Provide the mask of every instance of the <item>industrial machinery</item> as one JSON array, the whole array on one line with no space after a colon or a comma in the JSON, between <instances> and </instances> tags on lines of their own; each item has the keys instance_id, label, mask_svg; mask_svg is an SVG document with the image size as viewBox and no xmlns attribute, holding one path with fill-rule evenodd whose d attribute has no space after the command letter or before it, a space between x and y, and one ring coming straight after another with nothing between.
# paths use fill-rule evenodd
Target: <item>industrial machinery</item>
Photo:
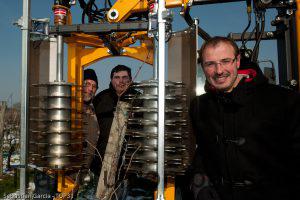
<instances>
[{"instance_id":1,"label":"industrial machinery","mask_svg":"<svg viewBox=\"0 0 300 200\"><path fill-rule=\"evenodd\" d=\"M59 170L68 168L71 164L81 166L74 159L78 159L78 155L82 153L82 150L76 145L77 148L72 148L73 144L76 144L76 138L72 137L71 124L71 85L69 84L57 82L53 82L42 86L46 87L47 92L47 96L37 96L44 99L45 105L38 107L30 107L44 113L44 117L39 113L36 115L31 115L39 118L30 118L32 126L30 143L32 148L32 158L37 165L44 167L48 167ZM33 126L34 122L36 122L37 126ZM77 138L77 143L80 142Z\"/></svg>"},{"instance_id":2,"label":"industrial machinery","mask_svg":"<svg viewBox=\"0 0 300 200\"><path fill-rule=\"evenodd\" d=\"M129 117L127 133L128 137L126 159L130 161L126 165L129 171L140 174L145 177L149 176L154 178L157 171L157 146L158 132L157 128L158 112L158 82L154 80L133 84L133 87L143 91L140 95L127 97L131 100L142 100L142 107L132 107L133 116L139 116L137 117ZM186 95L185 84L173 82L166 82L166 104L165 111L166 115L165 124L165 172L166 176L175 176L184 173L189 163L188 144L189 136Z\"/></svg>"},{"instance_id":3,"label":"industrial machinery","mask_svg":"<svg viewBox=\"0 0 300 200\"><path fill-rule=\"evenodd\" d=\"M172 30L172 14L170 8L181 7L181 14L189 25L204 41L212 37L196 23L189 14L193 6L201 6L207 4L228 3L240 0L168 0L164 1L146 0L132 0L128 1L118 0L113 3L109 0L103 0L104 7L100 8L95 0L55 0L53 5L54 19L54 25L50 26L45 25L42 34L55 42L57 48L55 49L57 64L48 71L55 70L56 79L44 84L37 82L35 88L38 92L31 96L30 102L40 99L37 104L31 104L30 112L39 114L31 114L29 126L33 145L30 150L32 162L38 166L45 167L57 172L58 192L71 192L76 188L76 184L70 179L65 180L63 175L65 171L74 169L82 164L84 150L80 141L85 136L82 127L82 90L83 68L88 66L105 58L116 56L126 56L136 59L154 66L155 75L152 80L132 84L135 88L141 91L140 95L126 97L131 100L136 99L143 101L142 106L130 108L134 116L143 116L128 118L127 137L131 139L126 143L128 151L126 155L128 173L140 173L145 177L154 177L158 183L158 192L157 199L174 199L174 178L178 175L183 174L190 163L191 155L189 149L193 149L188 142L191 136L187 114L190 99L195 95L196 62L190 65L191 67L181 66L182 71L177 71L183 75L179 78L169 77L172 81L164 81L164 67L159 67L164 61L165 53L159 48L174 37ZM279 62L279 83L298 89L299 73L299 57L300 41L297 37L299 28L299 11L300 1L286 0L245 0L249 21L243 33L232 33L228 36L241 42L241 50L244 62L257 61L260 41L266 39L274 39L278 40ZM278 15L273 23L277 31L265 31L265 11L270 8L278 9ZM77 3L82 9L82 24L73 24L70 8ZM68 47L68 80L64 81L62 77L63 65L63 48L65 42ZM256 21L252 32L247 32L251 25L251 12L254 12ZM254 49L248 49L246 43L251 40L255 41ZM164 190L168 192L171 187L173 192L163 195ZM165 188L164 181L165 176L169 178ZM184 70L192 73L184 74ZM197 56L196 48L193 55ZM157 39L159 46L155 45ZM297 46L293 41L297 40Z\"/></svg>"}]
</instances>

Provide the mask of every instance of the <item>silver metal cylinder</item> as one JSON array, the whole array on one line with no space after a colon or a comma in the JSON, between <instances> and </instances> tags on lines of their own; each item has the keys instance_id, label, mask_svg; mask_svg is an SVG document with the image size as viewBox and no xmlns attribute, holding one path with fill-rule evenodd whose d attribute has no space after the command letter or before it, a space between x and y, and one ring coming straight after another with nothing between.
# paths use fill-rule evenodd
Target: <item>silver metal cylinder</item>
<instances>
[{"instance_id":1,"label":"silver metal cylinder","mask_svg":"<svg viewBox=\"0 0 300 200\"><path fill-rule=\"evenodd\" d=\"M63 79L63 54L64 48L63 37L62 35L58 35L57 38L57 76L56 80L59 82L61 82Z\"/></svg>"},{"instance_id":2,"label":"silver metal cylinder","mask_svg":"<svg viewBox=\"0 0 300 200\"><path fill-rule=\"evenodd\" d=\"M71 164L70 161L69 157L54 157L52 158L53 157L47 159L48 166L54 169L64 169L64 166L69 166Z\"/></svg>"},{"instance_id":3,"label":"silver metal cylinder","mask_svg":"<svg viewBox=\"0 0 300 200\"><path fill-rule=\"evenodd\" d=\"M70 91L71 84L70 84L63 82L52 82L47 85L48 91L48 96L51 97L71 97L71 89Z\"/></svg>"},{"instance_id":4,"label":"silver metal cylinder","mask_svg":"<svg viewBox=\"0 0 300 200\"><path fill-rule=\"evenodd\" d=\"M48 100L48 109L70 109L71 107L70 102L71 104L71 99L68 97L50 97Z\"/></svg>"},{"instance_id":5,"label":"silver metal cylinder","mask_svg":"<svg viewBox=\"0 0 300 200\"><path fill-rule=\"evenodd\" d=\"M49 120L58 120L65 121L70 120L71 116L71 113L70 108L68 109L49 109L48 112L48 116ZM71 104L67 105L70 106L70 105Z\"/></svg>"},{"instance_id":6,"label":"silver metal cylinder","mask_svg":"<svg viewBox=\"0 0 300 200\"><path fill-rule=\"evenodd\" d=\"M47 139L50 144L58 145L69 144L71 143L71 134L69 133L52 133L54 134L49 134L47 135Z\"/></svg>"},{"instance_id":7,"label":"silver metal cylinder","mask_svg":"<svg viewBox=\"0 0 300 200\"><path fill-rule=\"evenodd\" d=\"M82 162L83 154L82 138L80 130L76 131L71 128L72 119L71 118L71 84L63 82L51 82L51 83L40 85L40 87L44 87L47 91L44 93L48 96L41 97L43 107L34 106L34 111L38 115L31 119L32 124L31 137L33 140L31 143L31 154L33 158L33 162L38 166L47 167L54 169L68 169L74 167L80 167ZM42 115L44 118L40 118Z\"/></svg>"},{"instance_id":8,"label":"silver metal cylinder","mask_svg":"<svg viewBox=\"0 0 300 200\"><path fill-rule=\"evenodd\" d=\"M48 155L52 157L62 157L66 156L70 154L69 147L67 145L63 144L61 145L49 145L48 150Z\"/></svg>"},{"instance_id":9,"label":"silver metal cylinder","mask_svg":"<svg viewBox=\"0 0 300 200\"><path fill-rule=\"evenodd\" d=\"M70 131L71 126L71 122L69 121L60 121L62 120L52 121L53 120L49 121L48 126L48 132L52 133L59 132L57 133L64 132Z\"/></svg>"},{"instance_id":10,"label":"silver metal cylinder","mask_svg":"<svg viewBox=\"0 0 300 200\"><path fill-rule=\"evenodd\" d=\"M157 163L159 148L159 144L158 140L159 136L158 125L159 120L158 115L158 81L153 80L143 82L134 84L134 88L139 90L142 94L135 96L130 96L127 98L133 101L142 101L142 106L137 106L133 105L132 109L133 115L128 120L127 132L126 132L128 139L127 148L128 150L126 156L127 161L131 161L131 165L125 165L128 167L128 171L131 172L142 174L147 178L148 174L151 178L157 174ZM184 86L182 83L166 82L165 93L165 102L164 141L164 170L166 176L175 176L184 173L185 170L189 161L189 156L186 150L186 146L188 138L187 113L186 91Z\"/></svg>"}]
</instances>

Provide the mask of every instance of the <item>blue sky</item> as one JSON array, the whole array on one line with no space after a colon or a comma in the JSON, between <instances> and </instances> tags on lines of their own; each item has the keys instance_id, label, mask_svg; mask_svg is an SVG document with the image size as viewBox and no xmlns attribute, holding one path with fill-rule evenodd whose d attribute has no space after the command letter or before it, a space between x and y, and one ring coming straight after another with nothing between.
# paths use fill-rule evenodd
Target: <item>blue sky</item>
<instances>
[{"instance_id":1,"label":"blue sky","mask_svg":"<svg viewBox=\"0 0 300 200\"><path fill-rule=\"evenodd\" d=\"M0 0L0 61L0 100L7 100L10 94L13 94L13 102L20 102L21 58L21 30L12 24L22 16L22 0ZM245 2L241 2L227 3L197 6L192 7L191 14L192 18L198 18L200 22L200 26L212 36L219 35L226 35L231 32L237 32L241 33L247 24L247 18ZM117 57L100 61L90 67L96 70L100 85L99 91L108 87L109 81L109 76L111 68L117 64L126 64L132 68L134 75L141 62L122 57ZM50 18L53 24L52 11L53 0L31 0L31 18ZM261 60L271 59L277 67L277 52L276 41L263 41L261 46L259 58ZM173 9L174 14L173 27L176 32L187 27L186 23L179 15L179 9ZM152 67L148 65L144 65L140 74L137 79L138 81L152 78ZM73 23L80 23L81 10L78 4L70 8L73 16ZM268 10L266 16L266 30L275 30L270 25L271 21L275 18L276 10ZM97 3L102 3L103 1L98 0ZM200 46L202 41L200 40Z\"/></svg>"}]
</instances>

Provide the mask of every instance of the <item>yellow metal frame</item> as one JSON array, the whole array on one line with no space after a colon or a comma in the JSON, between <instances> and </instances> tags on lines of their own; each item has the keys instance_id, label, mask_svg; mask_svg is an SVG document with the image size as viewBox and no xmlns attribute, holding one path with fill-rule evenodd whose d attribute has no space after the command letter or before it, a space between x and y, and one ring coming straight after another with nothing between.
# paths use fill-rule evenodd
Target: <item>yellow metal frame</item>
<instances>
[{"instance_id":1,"label":"yellow metal frame","mask_svg":"<svg viewBox=\"0 0 300 200\"><path fill-rule=\"evenodd\" d=\"M68 82L73 83L72 92L73 99L72 100L72 128L81 128L82 124L74 121L82 118L82 114L81 114L83 106L82 93L83 71L84 68L105 58L114 57L110 53L109 49L105 46L103 41L98 36L79 33L72 33L70 37L66 37L65 41L68 45ZM148 38L146 31L137 31L127 36L127 32L116 33L112 36L117 40L112 41L112 45L122 51L120 56L124 56L139 60L148 64L153 65L154 55L154 42L152 38ZM152 0L118 0L113 6L110 11L114 9L118 11L119 15L116 20L108 19L108 21L113 23L118 22L124 22L132 13L143 12L147 11L149 8L149 4L155 2ZM59 174L58 179L58 191L62 194L68 194L78 188L71 179L63 177L63 174ZM166 200L175 200L175 184L174 179L169 177L167 181L165 192ZM189 0L166 0L166 8L181 7L186 8ZM71 14L68 9L67 24L71 24L72 18ZM70 195L62 195L57 199L70 199ZM136 41L140 41L140 46L129 46L136 43Z\"/></svg>"},{"instance_id":2,"label":"yellow metal frame","mask_svg":"<svg viewBox=\"0 0 300 200\"><path fill-rule=\"evenodd\" d=\"M164 198L167 200L175 200L175 179L172 177L167 177L166 185L165 187L164 194ZM157 199L157 191L155 191L154 195L154 199Z\"/></svg>"},{"instance_id":3,"label":"yellow metal frame","mask_svg":"<svg viewBox=\"0 0 300 200\"><path fill-rule=\"evenodd\" d=\"M65 40L68 44L68 81L75 84L80 86L80 83L82 79L82 68L83 68L99 61L105 58L114 57L110 53L109 49L103 45L103 41L95 36L92 36L84 34L75 34L75 35ZM136 34L129 38L125 40L120 41L119 43L115 43L115 46L122 48L123 53L119 56L124 56L133 58L141 61L151 65L153 64L153 39L150 39L144 36L144 32L140 35ZM140 46L127 46L133 43L138 39L140 39ZM88 44L94 45L92 47L86 48ZM132 37L137 38L132 40Z\"/></svg>"},{"instance_id":4,"label":"yellow metal frame","mask_svg":"<svg viewBox=\"0 0 300 200\"><path fill-rule=\"evenodd\" d=\"M103 41L97 37L92 35L82 34L74 34L65 40L68 44L68 82L73 83L72 92L72 97L74 97L71 104L72 108L72 128L78 129L82 128L82 122L77 119L82 119L82 114L81 114L83 105L82 94L83 68L88 66L101 60L110 57L114 57L109 53L109 49L103 45ZM113 45L121 47L127 45L127 47L123 47L123 54L120 56L125 56L133 58L152 65L153 63L153 40L145 37L145 32L133 34L129 39L124 40L120 40L120 42ZM136 42L132 38L141 39L141 46L128 47L128 45ZM86 48L87 45L90 48ZM122 36L122 33L119 34ZM89 45L93 45L92 47Z\"/></svg>"},{"instance_id":5,"label":"yellow metal frame","mask_svg":"<svg viewBox=\"0 0 300 200\"><path fill-rule=\"evenodd\" d=\"M66 43L70 44L74 43L75 44L79 44L83 46L97 47L98 48L104 47L103 41L96 36L95 35L91 35L79 33L74 33L73 32L72 37L66 37L65 40Z\"/></svg>"},{"instance_id":6,"label":"yellow metal frame","mask_svg":"<svg viewBox=\"0 0 300 200\"><path fill-rule=\"evenodd\" d=\"M78 185L76 185L74 181L69 177L68 176L64 176L64 172L62 171L58 171L58 178L57 182L58 182L57 188L59 193L60 194L53 199L56 200L68 200L72 199L73 196L71 195L77 191L78 189Z\"/></svg>"},{"instance_id":7,"label":"yellow metal frame","mask_svg":"<svg viewBox=\"0 0 300 200\"><path fill-rule=\"evenodd\" d=\"M101 60L105 58L112 57L107 47L103 43L103 41L96 36L92 35L74 33L71 37L65 39L65 41L68 45L68 82L74 83L72 90L72 94L75 98L72 102L72 108L75 108L76 112L72 113L72 119L81 118L82 104L82 92L83 68ZM130 37L118 42L113 43L114 47L122 48L122 56L127 56L142 61L151 65L153 64L153 40L147 37L147 33L143 32L137 32ZM149 5L155 1L153 0L117 0L110 11L116 10L119 16L115 19L106 18L110 23L123 22L134 13L149 11ZM62 173L58 179L58 190L64 194L70 193L77 187L71 180L67 178L64 181ZM296 0L297 5L296 18L297 39L298 53L298 75L300 78L300 4L300 0ZM164 195L166 200L175 200L175 183L174 178L168 177ZM189 0L166 0L166 8L182 7L184 11L188 6ZM139 46L129 47L129 45L134 44L137 40L141 40L141 45ZM67 24L71 24L71 14L68 9L68 15ZM72 128L80 128L81 124L72 123ZM116 38L122 38L126 33L117 33ZM65 197L57 199L64 199Z\"/></svg>"},{"instance_id":8,"label":"yellow metal frame","mask_svg":"<svg viewBox=\"0 0 300 200\"><path fill-rule=\"evenodd\" d=\"M131 1L125 0L118 0L112 7L109 11L115 10L118 12L118 16L116 19L112 19L108 18L106 19L110 22L124 22L131 14L139 12L144 12L149 10L149 5L155 1L153 0L129 0ZM186 8L189 1L190 0L165 0L166 4L165 6L166 8L170 8L181 7Z\"/></svg>"}]
</instances>

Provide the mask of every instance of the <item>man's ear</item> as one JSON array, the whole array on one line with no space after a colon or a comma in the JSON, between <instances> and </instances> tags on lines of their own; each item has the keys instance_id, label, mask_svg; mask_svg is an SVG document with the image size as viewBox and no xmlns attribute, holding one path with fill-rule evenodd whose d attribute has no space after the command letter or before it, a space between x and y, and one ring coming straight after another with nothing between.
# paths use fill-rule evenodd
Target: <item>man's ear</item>
<instances>
[{"instance_id":1,"label":"man's ear","mask_svg":"<svg viewBox=\"0 0 300 200\"><path fill-rule=\"evenodd\" d=\"M240 65L241 61L240 63L241 57L239 53L236 57L237 69L241 68L240 67Z\"/></svg>"}]
</instances>

